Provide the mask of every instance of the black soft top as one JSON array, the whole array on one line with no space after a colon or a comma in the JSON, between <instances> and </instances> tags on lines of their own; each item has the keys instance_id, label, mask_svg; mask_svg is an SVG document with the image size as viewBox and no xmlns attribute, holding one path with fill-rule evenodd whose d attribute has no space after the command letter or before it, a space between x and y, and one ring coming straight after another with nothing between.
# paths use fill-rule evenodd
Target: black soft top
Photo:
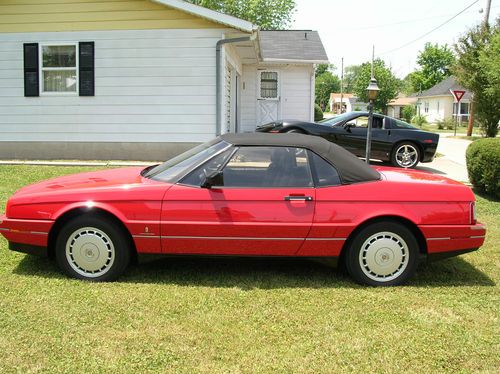
<instances>
[{"instance_id":1,"label":"black soft top","mask_svg":"<svg viewBox=\"0 0 500 374\"><path fill-rule=\"evenodd\" d=\"M227 134L220 136L221 139L236 146L272 146L295 147L309 149L329 162L335 167L340 175L343 184L348 184L378 180L381 178L380 174L375 170L343 148L320 137L308 135L292 134L246 133L248 134Z\"/></svg>"}]
</instances>

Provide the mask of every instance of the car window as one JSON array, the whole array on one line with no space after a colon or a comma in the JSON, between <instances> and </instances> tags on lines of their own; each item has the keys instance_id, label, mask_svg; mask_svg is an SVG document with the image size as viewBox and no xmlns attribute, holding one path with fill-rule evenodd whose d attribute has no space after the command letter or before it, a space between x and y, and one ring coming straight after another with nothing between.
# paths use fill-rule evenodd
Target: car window
<instances>
[{"instance_id":1,"label":"car window","mask_svg":"<svg viewBox=\"0 0 500 374\"><path fill-rule=\"evenodd\" d=\"M248 147L241 147L234 153L229 161L223 169L222 177L224 187L251 187L262 188L285 187L313 187L313 182L309 164L307 150L293 147Z\"/></svg>"},{"instance_id":2,"label":"car window","mask_svg":"<svg viewBox=\"0 0 500 374\"><path fill-rule=\"evenodd\" d=\"M310 152L311 158L315 172L317 180L317 187L333 186L340 185L341 181L340 177L335 167L321 157L314 153L315 152Z\"/></svg>"},{"instance_id":3,"label":"car window","mask_svg":"<svg viewBox=\"0 0 500 374\"><path fill-rule=\"evenodd\" d=\"M407 123L403 121L392 118L392 123L395 128L410 129L416 129L416 127L412 126L413 125Z\"/></svg>"},{"instance_id":4,"label":"car window","mask_svg":"<svg viewBox=\"0 0 500 374\"><path fill-rule=\"evenodd\" d=\"M347 122L349 124L351 124L358 128L367 128L368 126L368 116L359 116ZM383 119L382 117L374 116L373 118L373 122L372 127L375 129L382 129L383 127Z\"/></svg>"},{"instance_id":5,"label":"car window","mask_svg":"<svg viewBox=\"0 0 500 374\"><path fill-rule=\"evenodd\" d=\"M207 176L221 169L233 152L235 148L231 148L214 157L195 169L180 181L179 183L194 186L201 186L205 180Z\"/></svg>"}]
</instances>

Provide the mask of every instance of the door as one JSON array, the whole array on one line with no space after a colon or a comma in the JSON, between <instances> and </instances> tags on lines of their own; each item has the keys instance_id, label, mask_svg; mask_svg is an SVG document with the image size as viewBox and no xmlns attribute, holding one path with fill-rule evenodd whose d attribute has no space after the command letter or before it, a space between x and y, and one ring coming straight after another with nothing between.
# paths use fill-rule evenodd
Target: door
<instances>
[{"instance_id":1,"label":"door","mask_svg":"<svg viewBox=\"0 0 500 374\"><path fill-rule=\"evenodd\" d=\"M195 170L166 193L162 208L162 252L167 253L229 255L292 255L298 252L309 232L313 220L315 192L309 164L307 152L299 148L281 147L242 147L222 153ZM201 187L206 180L206 176L219 171L219 183L209 188Z\"/></svg>"},{"instance_id":2,"label":"door","mask_svg":"<svg viewBox=\"0 0 500 374\"><path fill-rule=\"evenodd\" d=\"M278 119L280 114L280 85L279 72L277 71L260 70L258 73L258 98L257 103L258 117L257 115L258 125L265 124L274 121Z\"/></svg>"},{"instance_id":3,"label":"door","mask_svg":"<svg viewBox=\"0 0 500 374\"><path fill-rule=\"evenodd\" d=\"M351 120L347 124L351 126L345 126L341 136L337 143L347 149L351 152L358 156L365 156L368 123L368 115L362 115ZM388 138L388 132L385 126L385 118L374 114L372 128L372 142L371 149L372 158L381 158L385 159L384 152L389 139Z\"/></svg>"}]
</instances>

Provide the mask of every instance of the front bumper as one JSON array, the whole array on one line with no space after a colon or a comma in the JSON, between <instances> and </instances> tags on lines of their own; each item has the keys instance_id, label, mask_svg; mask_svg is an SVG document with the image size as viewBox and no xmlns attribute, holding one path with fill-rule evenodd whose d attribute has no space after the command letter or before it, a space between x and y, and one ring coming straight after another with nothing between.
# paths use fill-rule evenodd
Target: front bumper
<instances>
[{"instance_id":1,"label":"front bumper","mask_svg":"<svg viewBox=\"0 0 500 374\"><path fill-rule=\"evenodd\" d=\"M11 243L15 243L40 247L47 247L49 233L55 221L47 220L12 219L3 215L0 219L0 233Z\"/></svg>"},{"instance_id":2,"label":"front bumper","mask_svg":"<svg viewBox=\"0 0 500 374\"><path fill-rule=\"evenodd\" d=\"M449 253L456 252L457 255L461 252L476 250L484 244L486 232L486 225L479 223L472 225L423 225L419 226L426 240L427 246L427 251L429 256L438 254L442 254L445 258L445 253Z\"/></svg>"}]
</instances>

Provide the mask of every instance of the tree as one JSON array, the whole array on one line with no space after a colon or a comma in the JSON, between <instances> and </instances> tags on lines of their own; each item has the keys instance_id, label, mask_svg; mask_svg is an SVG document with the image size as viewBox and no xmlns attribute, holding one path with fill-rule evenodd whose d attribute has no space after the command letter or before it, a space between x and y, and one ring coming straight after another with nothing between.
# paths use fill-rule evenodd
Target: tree
<instances>
[{"instance_id":1,"label":"tree","mask_svg":"<svg viewBox=\"0 0 500 374\"><path fill-rule=\"evenodd\" d=\"M263 29L271 30L276 29L283 29L290 25L296 5L294 0L186 0L192 3L198 5L243 19L251 22L259 26Z\"/></svg>"},{"instance_id":2,"label":"tree","mask_svg":"<svg viewBox=\"0 0 500 374\"><path fill-rule=\"evenodd\" d=\"M440 46L437 44L426 43L423 51L420 52L417 58L417 62L420 68L411 73L407 77L407 81L409 81L412 92L418 92L429 89L452 74L450 70L455 61L455 58L452 50L446 45Z\"/></svg>"},{"instance_id":3,"label":"tree","mask_svg":"<svg viewBox=\"0 0 500 374\"><path fill-rule=\"evenodd\" d=\"M482 25L471 29L456 42L455 49L458 57L453 72L459 83L472 92L476 116L487 137L495 137L498 132L498 123L500 116L500 61L498 57L500 49L500 17L494 26Z\"/></svg>"},{"instance_id":4,"label":"tree","mask_svg":"<svg viewBox=\"0 0 500 374\"><path fill-rule=\"evenodd\" d=\"M360 71L361 67L361 65L350 65L345 68L344 75L344 82L345 92L350 93L352 93L354 88L354 83Z\"/></svg>"},{"instance_id":5,"label":"tree","mask_svg":"<svg viewBox=\"0 0 500 374\"><path fill-rule=\"evenodd\" d=\"M326 72L335 70L335 66L332 64L318 64L315 69L315 77L317 77L322 74Z\"/></svg>"},{"instance_id":6,"label":"tree","mask_svg":"<svg viewBox=\"0 0 500 374\"><path fill-rule=\"evenodd\" d=\"M315 102L320 106L322 110L325 110L328 105L331 93L340 91L340 79L336 76L334 76L331 72L327 71L316 77L315 84Z\"/></svg>"},{"instance_id":7,"label":"tree","mask_svg":"<svg viewBox=\"0 0 500 374\"><path fill-rule=\"evenodd\" d=\"M386 67L384 61L380 59L376 59L374 62L374 74L378 84L380 91L374 103L374 109L383 112L385 112L389 101L397 97L401 83L394 75L389 68ZM371 62L366 62L360 66L359 72L354 83L353 91L359 99L361 101L368 102L367 92L366 90L371 78Z\"/></svg>"}]
</instances>

